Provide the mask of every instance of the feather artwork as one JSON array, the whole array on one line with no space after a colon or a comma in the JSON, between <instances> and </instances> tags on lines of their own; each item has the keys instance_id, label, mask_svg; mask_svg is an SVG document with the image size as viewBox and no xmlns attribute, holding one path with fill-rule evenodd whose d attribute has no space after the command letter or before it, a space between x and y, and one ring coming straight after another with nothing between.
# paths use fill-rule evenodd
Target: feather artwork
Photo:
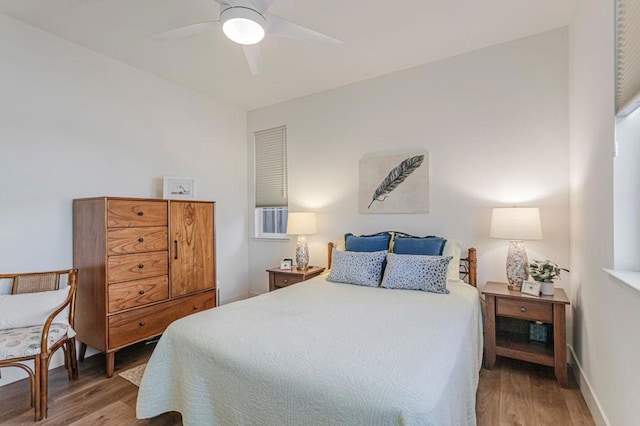
<instances>
[{"instance_id":1,"label":"feather artwork","mask_svg":"<svg viewBox=\"0 0 640 426\"><path fill-rule=\"evenodd\" d=\"M389 194L393 191L402 183L406 180L406 178L421 166L424 160L425 155L419 155L410 157L402 161L399 165L392 169L375 191L373 195L372 199L367 208L370 209L371 205L376 201L382 202L387 199Z\"/></svg>"}]
</instances>

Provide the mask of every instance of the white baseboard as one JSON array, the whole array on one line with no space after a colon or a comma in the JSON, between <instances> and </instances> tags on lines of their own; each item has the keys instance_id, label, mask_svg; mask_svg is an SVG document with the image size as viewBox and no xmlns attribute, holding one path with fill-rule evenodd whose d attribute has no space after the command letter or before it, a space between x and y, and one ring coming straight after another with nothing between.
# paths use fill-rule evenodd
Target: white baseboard
<instances>
[{"instance_id":1,"label":"white baseboard","mask_svg":"<svg viewBox=\"0 0 640 426\"><path fill-rule=\"evenodd\" d=\"M572 346L568 345L571 360L571 364L573 367L573 371L579 386L581 392L590 411L596 425L606 426L610 426L610 423L594 391L592 386L583 369L578 359Z\"/></svg>"},{"instance_id":2,"label":"white baseboard","mask_svg":"<svg viewBox=\"0 0 640 426\"><path fill-rule=\"evenodd\" d=\"M227 298L220 300L220 305L222 305L238 301L246 299L252 296L248 296L245 292L245 294L241 294Z\"/></svg>"}]
</instances>

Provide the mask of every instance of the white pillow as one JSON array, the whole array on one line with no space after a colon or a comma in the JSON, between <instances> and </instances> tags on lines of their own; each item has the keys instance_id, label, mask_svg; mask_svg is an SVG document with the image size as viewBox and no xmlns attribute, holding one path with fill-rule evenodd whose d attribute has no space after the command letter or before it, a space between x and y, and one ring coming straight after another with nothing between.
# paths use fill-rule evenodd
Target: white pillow
<instances>
[{"instance_id":1,"label":"white pillow","mask_svg":"<svg viewBox=\"0 0 640 426\"><path fill-rule=\"evenodd\" d=\"M442 256L449 256L453 257L449 264L447 271L447 280L453 280L460 281L460 273L461 243L457 240L447 238L445 245L443 249Z\"/></svg>"},{"instance_id":2,"label":"white pillow","mask_svg":"<svg viewBox=\"0 0 640 426\"><path fill-rule=\"evenodd\" d=\"M69 286L59 290L43 292L12 295L0 295L0 330L25 327L37 325L44 325L47 319L57 308L61 306L68 296L69 292ZM63 324L69 326L68 319L69 315L68 306L57 315L53 322L57 324Z\"/></svg>"}]
</instances>

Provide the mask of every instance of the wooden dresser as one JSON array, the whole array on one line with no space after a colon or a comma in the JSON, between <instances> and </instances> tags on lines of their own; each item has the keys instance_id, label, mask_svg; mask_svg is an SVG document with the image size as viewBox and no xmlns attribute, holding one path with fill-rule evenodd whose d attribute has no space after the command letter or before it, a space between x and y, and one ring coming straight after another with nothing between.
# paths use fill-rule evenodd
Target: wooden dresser
<instances>
[{"instance_id":1,"label":"wooden dresser","mask_svg":"<svg viewBox=\"0 0 640 426\"><path fill-rule=\"evenodd\" d=\"M73 227L74 267L79 269L75 324L81 346L80 355L81 360L88 345L106 353L107 377L113 376L116 350L161 334L171 322L195 312L216 307L216 283L214 202L106 197L74 200L73 215Z\"/></svg>"}]
</instances>

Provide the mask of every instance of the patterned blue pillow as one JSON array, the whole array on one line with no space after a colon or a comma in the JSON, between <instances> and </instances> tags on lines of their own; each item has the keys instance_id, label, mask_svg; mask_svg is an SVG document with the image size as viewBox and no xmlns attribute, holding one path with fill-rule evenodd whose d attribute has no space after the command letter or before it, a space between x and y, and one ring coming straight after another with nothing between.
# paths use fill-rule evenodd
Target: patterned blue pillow
<instances>
[{"instance_id":1,"label":"patterned blue pillow","mask_svg":"<svg viewBox=\"0 0 640 426\"><path fill-rule=\"evenodd\" d=\"M447 273L448 265L452 258L451 256L400 255L399 254L389 253L387 256L387 264L381 286L385 288L394 289L402 289L419 290L443 294L449 294L449 290L446 288L447 280Z\"/></svg>"},{"instance_id":2,"label":"patterned blue pillow","mask_svg":"<svg viewBox=\"0 0 640 426\"><path fill-rule=\"evenodd\" d=\"M359 285L375 287L379 286L382 273L382 267L387 251L369 252L339 251L333 248L332 255L332 266L329 274L327 280L333 282Z\"/></svg>"},{"instance_id":3,"label":"patterned blue pillow","mask_svg":"<svg viewBox=\"0 0 640 426\"><path fill-rule=\"evenodd\" d=\"M396 236L394 242L393 253L401 254L422 255L438 256L442 255L446 240L442 238L433 236L423 237L410 237Z\"/></svg>"},{"instance_id":4,"label":"patterned blue pillow","mask_svg":"<svg viewBox=\"0 0 640 426\"><path fill-rule=\"evenodd\" d=\"M386 232L381 234L357 236L350 233L345 234L345 250L348 251L365 252L388 251L391 238L391 234Z\"/></svg>"}]
</instances>

